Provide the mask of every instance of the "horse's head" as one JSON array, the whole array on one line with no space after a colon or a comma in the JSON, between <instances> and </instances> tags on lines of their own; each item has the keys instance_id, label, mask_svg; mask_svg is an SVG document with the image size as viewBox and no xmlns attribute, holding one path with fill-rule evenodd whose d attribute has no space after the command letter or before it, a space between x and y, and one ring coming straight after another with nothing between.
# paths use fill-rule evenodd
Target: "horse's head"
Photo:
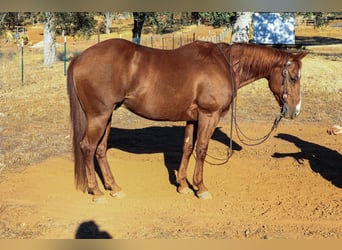
<instances>
[{"instance_id":1,"label":"horse's head","mask_svg":"<svg viewBox=\"0 0 342 250\"><path fill-rule=\"evenodd\" d=\"M283 117L293 119L299 115L301 106L301 93L300 89L301 71L301 59L308 54L305 52L297 54L286 53L286 56L282 64L277 67L274 67L271 71L271 73L268 79L269 86L281 108L281 113Z\"/></svg>"}]
</instances>

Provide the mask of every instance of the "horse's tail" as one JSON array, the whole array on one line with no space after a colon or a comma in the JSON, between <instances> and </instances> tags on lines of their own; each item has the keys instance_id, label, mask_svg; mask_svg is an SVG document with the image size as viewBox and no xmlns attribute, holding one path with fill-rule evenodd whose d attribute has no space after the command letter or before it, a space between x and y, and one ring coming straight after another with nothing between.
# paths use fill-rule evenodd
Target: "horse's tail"
<instances>
[{"instance_id":1,"label":"horse's tail","mask_svg":"<svg viewBox=\"0 0 342 250\"><path fill-rule=\"evenodd\" d=\"M74 81L73 69L74 67L75 61L77 61L77 57L73 59L68 68L67 75L67 89L69 98L70 110L70 117L72 125L73 143L74 165L74 173L75 183L76 189L85 192L87 188L87 180L85 167L80 144L85 134L87 123L87 119L76 92Z\"/></svg>"}]
</instances>

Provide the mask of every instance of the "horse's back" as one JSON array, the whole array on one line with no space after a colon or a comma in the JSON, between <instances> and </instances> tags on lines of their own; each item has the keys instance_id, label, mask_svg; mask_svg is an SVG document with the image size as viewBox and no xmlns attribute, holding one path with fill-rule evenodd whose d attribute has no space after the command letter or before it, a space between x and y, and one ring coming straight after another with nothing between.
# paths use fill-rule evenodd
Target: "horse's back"
<instances>
[{"instance_id":1,"label":"horse's back","mask_svg":"<svg viewBox=\"0 0 342 250\"><path fill-rule=\"evenodd\" d=\"M137 59L139 58L140 67L147 67L154 63L161 68L163 63L170 65L174 64L174 66L181 65L192 64L195 66L215 63L217 52L217 46L214 44L209 42L197 41L172 50L165 50L138 45L124 39L115 38L113 39L109 39L96 44L88 48L75 58L77 60L78 67L82 65L83 68L88 67L94 69L102 67L104 64L111 63L114 67L127 66L138 63Z\"/></svg>"}]
</instances>

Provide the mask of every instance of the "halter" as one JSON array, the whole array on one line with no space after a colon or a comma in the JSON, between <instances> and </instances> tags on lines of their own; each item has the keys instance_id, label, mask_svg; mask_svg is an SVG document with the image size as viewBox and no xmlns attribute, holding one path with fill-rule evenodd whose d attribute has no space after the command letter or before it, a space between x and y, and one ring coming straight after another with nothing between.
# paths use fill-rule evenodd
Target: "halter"
<instances>
[{"instance_id":1,"label":"halter","mask_svg":"<svg viewBox=\"0 0 342 250\"><path fill-rule=\"evenodd\" d=\"M281 116L283 116L286 114L283 112L287 111L284 109L284 107L287 102L287 96L286 79L288 74L288 70L287 67L289 64L288 57L288 53L286 53L286 57L283 72L282 70L282 74L283 80L282 78L283 94L282 103Z\"/></svg>"}]
</instances>

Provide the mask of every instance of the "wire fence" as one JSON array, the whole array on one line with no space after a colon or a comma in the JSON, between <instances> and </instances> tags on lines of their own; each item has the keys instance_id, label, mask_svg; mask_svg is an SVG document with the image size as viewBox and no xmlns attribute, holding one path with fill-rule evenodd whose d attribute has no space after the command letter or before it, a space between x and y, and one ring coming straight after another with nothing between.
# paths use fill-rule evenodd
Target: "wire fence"
<instances>
[{"instance_id":1,"label":"wire fence","mask_svg":"<svg viewBox=\"0 0 342 250\"><path fill-rule=\"evenodd\" d=\"M63 43L57 43L56 52L56 62L49 66L44 66L44 49L41 41L40 46L36 44L35 46L15 44L0 43L0 69L2 73L0 75L0 91L10 91L11 89L26 85L38 83L42 81L49 81L49 77L41 78L42 74L51 75L58 74L65 75L68 64L75 55L80 53L85 49L101 41L100 36L96 36L91 39L86 41L75 41L70 38ZM141 45L163 49L174 49L183 45L190 43L195 40L211 41L216 43L225 41L230 30L226 29L222 32L215 32L210 33L206 36L200 36L193 32L180 32L163 35L144 35L140 42ZM113 37L106 37L106 39L111 38L115 38L114 34Z\"/></svg>"},{"instance_id":2,"label":"wire fence","mask_svg":"<svg viewBox=\"0 0 342 250\"><path fill-rule=\"evenodd\" d=\"M19 86L23 86L29 84L34 84L39 82L42 80L41 75L44 72L51 72L51 74L64 74L64 57L63 59L64 49L60 47L56 48L57 62L50 66L44 66L44 53L42 48L33 48L26 46L22 46L12 45L0 49L0 68L1 72L0 77L0 91L5 91L10 90Z\"/></svg>"},{"instance_id":3,"label":"wire fence","mask_svg":"<svg viewBox=\"0 0 342 250\"><path fill-rule=\"evenodd\" d=\"M181 46L192 42L196 40L208 41L216 43L225 41L227 37L230 30L227 27L224 31L220 32L214 32L214 34L209 33L205 36L201 35L197 35L196 32L180 32L162 35L154 35L146 36L139 42L143 45L155 48L166 49L174 49Z\"/></svg>"}]
</instances>

